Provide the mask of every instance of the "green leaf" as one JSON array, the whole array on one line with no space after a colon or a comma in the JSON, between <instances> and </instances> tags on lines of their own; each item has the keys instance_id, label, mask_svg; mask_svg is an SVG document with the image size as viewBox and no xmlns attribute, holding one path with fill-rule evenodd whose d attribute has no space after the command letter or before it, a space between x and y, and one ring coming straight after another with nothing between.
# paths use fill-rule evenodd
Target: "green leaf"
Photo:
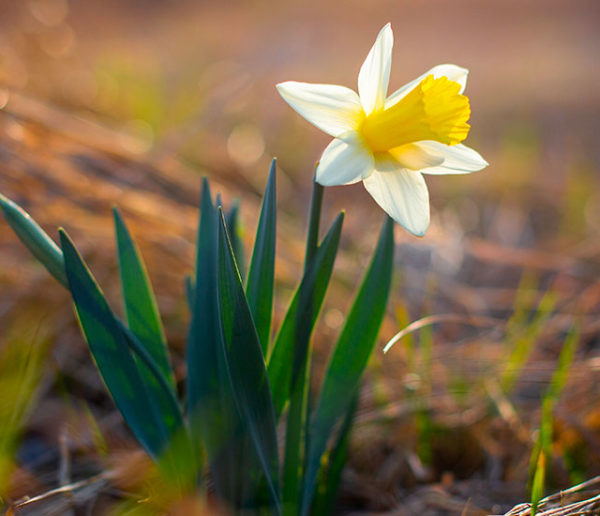
<instances>
[{"instance_id":1,"label":"green leaf","mask_svg":"<svg viewBox=\"0 0 600 516\"><path fill-rule=\"evenodd\" d=\"M11 226L19 237L32 253L65 288L70 289L65 269L63 253L53 241L29 215L16 204L0 194L0 205L6 218ZM162 374L158 369L153 370L154 363L152 359L144 355L144 349L135 345L136 341L127 334L128 330L122 326L121 322L115 318L117 323L125 334L127 344L145 364L146 371L154 378L150 380L154 387L154 395L164 400L164 414L173 429L182 423L182 418L174 392L166 383Z\"/></svg>"},{"instance_id":2,"label":"green leaf","mask_svg":"<svg viewBox=\"0 0 600 516\"><path fill-rule=\"evenodd\" d=\"M245 258L243 242L241 237L242 231L239 214L239 205L240 207L239 199L235 199L230 210L228 212L226 218L226 223L231 244L241 277L244 278L244 268Z\"/></svg>"},{"instance_id":3,"label":"green leaf","mask_svg":"<svg viewBox=\"0 0 600 516\"><path fill-rule=\"evenodd\" d=\"M154 396L162 416L171 432L182 422L170 418L171 412L171 401L175 396L175 383L169 361L166 341L155 297L141 256L118 209L114 207L113 211L117 241L117 246L122 290L127 319L129 328L142 344L169 384L172 393L165 393L158 383L154 375L139 357L135 357L139 367L141 375Z\"/></svg>"},{"instance_id":4,"label":"green leaf","mask_svg":"<svg viewBox=\"0 0 600 516\"><path fill-rule=\"evenodd\" d=\"M64 261L62 253L58 246L36 222L31 216L15 203L0 193L0 206L5 218L15 233L33 255L48 271L59 282L68 289L68 282L64 267Z\"/></svg>"},{"instance_id":5,"label":"green leaf","mask_svg":"<svg viewBox=\"0 0 600 516\"><path fill-rule=\"evenodd\" d=\"M193 299L191 303L192 310L187 349L187 397L191 435L194 446L198 449L205 445L211 473L218 495L235 506L239 504L245 472L240 466L239 456L244 445L241 435L242 424L234 399L226 364L217 293L217 267L218 221L208 182L204 178L197 243L196 271L192 289Z\"/></svg>"},{"instance_id":6,"label":"green leaf","mask_svg":"<svg viewBox=\"0 0 600 516\"><path fill-rule=\"evenodd\" d=\"M552 405L557 403L566 384L569 372L572 365L580 338L580 324L576 322L570 328L565 340L558 359L557 368L553 375L544 398L549 400Z\"/></svg>"},{"instance_id":7,"label":"green leaf","mask_svg":"<svg viewBox=\"0 0 600 516\"><path fill-rule=\"evenodd\" d=\"M308 343L326 293L338 248L343 220L343 213L339 213L331 227L307 268L280 327L268 364L268 373L270 382L273 387L273 400L276 417L279 418L285 405L289 398L292 386L300 370L308 349Z\"/></svg>"},{"instance_id":8,"label":"green leaf","mask_svg":"<svg viewBox=\"0 0 600 516\"><path fill-rule=\"evenodd\" d=\"M238 409L242 415L243 423L252 440L270 492L273 504L278 508L280 504L279 485L278 477L279 473L276 424L269 382L260 344L235 261L232 247L228 237L224 218L221 216L219 230L218 296L228 371Z\"/></svg>"},{"instance_id":9,"label":"green leaf","mask_svg":"<svg viewBox=\"0 0 600 516\"><path fill-rule=\"evenodd\" d=\"M326 450L328 441L336 423L347 411L357 390L363 373L376 341L379 329L384 316L392 277L394 247L393 232L393 221L388 217L382 229L375 253L330 360L321 391L315 414L312 422L303 495L302 514L307 514L310 509L322 457Z\"/></svg>"},{"instance_id":10,"label":"green leaf","mask_svg":"<svg viewBox=\"0 0 600 516\"><path fill-rule=\"evenodd\" d=\"M157 458L167 445L170 437L168 428L160 415L128 346L127 338L109 307L100 288L66 233L60 229L59 233L64 256L66 274L81 326L95 361L108 390L125 420L138 440L153 458Z\"/></svg>"},{"instance_id":11,"label":"green leaf","mask_svg":"<svg viewBox=\"0 0 600 516\"><path fill-rule=\"evenodd\" d=\"M115 206L113 210L118 250L118 254L121 282L127 319L129 327L145 346L148 351L167 379L174 385L173 375L170 365L165 335L160 317L156 300L150 283L146 269L138 249L118 209Z\"/></svg>"},{"instance_id":12,"label":"green leaf","mask_svg":"<svg viewBox=\"0 0 600 516\"><path fill-rule=\"evenodd\" d=\"M282 497L285 515L296 515L301 499L301 492L307 434L307 423L309 411L310 377L310 357L311 353L309 348L303 365L292 388L286 421L286 427L283 470L282 479Z\"/></svg>"},{"instance_id":13,"label":"green leaf","mask_svg":"<svg viewBox=\"0 0 600 516\"><path fill-rule=\"evenodd\" d=\"M297 347L295 357L299 364L294 364L293 378L287 414L285 440L282 495L285 514L293 515L297 514L301 500L307 442L309 436L308 429L310 407L311 349L308 335L305 340L300 338L294 343ZM313 180L313 188L312 192L305 254L304 271L306 273L318 249L320 221L321 216L324 187Z\"/></svg>"},{"instance_id":14,"label":"green leaf","mask_svg":"<svg viewBox=\"0 0 600 516\"><path fill-rule=\"evenodd\" d=\"M246 294L263 352L263 356L267 356L270 335L273 298L276 237L276 162L273 158L266 188L259 220L246 286Z\"/></svg>"},{"instance_id":15,"label":"green leaf","mask_svg":"<svg viewBox=\"0 0 600 516\"><path fill-rule=\"evenodd\" d=\"M323 474L315 498L313 514L317 515L328 516L334 512L334 506L348 452L352 427L357 409L359 396L357 391L347 411L332 450L327 459Z\"/></svg>"},{"instance_id":16,"label":"green leaf","mask_svg":"<svg viewBox=\"0 0 600 516\"><path fill-rule=\"evenodd\" d=\"M191 312L193 312L193 301L195 296L194 291L193 279L190 275L186 275L184 281L184 285L186 300Z\"/></svg>"},{"instance_id":17,"label":"green leaf","mask_svg":"<svg viewBox=\"0 0 600 516\"><path fill-rule=\"evenodd\" d=\"M540 501L544 495L545 490L546 468L547 457L545 450L541 449L537 457L532 483L531 494L531 515L533 516L537 513Z\"/></svg>"}]
</instances>

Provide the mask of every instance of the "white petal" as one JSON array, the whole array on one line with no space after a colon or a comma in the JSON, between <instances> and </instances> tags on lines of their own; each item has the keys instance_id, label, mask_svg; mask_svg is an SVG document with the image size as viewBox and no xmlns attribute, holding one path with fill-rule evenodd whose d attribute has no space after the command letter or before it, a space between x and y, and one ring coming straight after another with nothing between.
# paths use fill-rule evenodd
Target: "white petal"
<instances>
[{"instance_id":1,"label":"white petal","mask_svg":"<svg viewBox=\"0 0 600 516\"><path fill-rule=\"evenodd\" d=\"M380 32L375 42L361 68L358 79L358 89L361 101L365 114L369 115L375 108L383 108L385 101L389 80L391 64L391 58L393 43L393 35L390 23L387 23Z\"/></svg>"},{"instance_id":2,"label":"white petal","mask_svg":"<svg viewBox=\"0 0 600 516\"><path fill-rule=\"evenodd\" d=\"M292 81L277 84L277 89L282 97L291 107L312 124L332 136L336 137L350 130L355 130L364 116L358 95L353 91L346 87L335 85L303 83Z\"/></svg>"},{"instance_id":3,"label":"white petal","mask_svg":"<svg viewBox=\"0 0 600 516\"><path fill-rule=\"evenodd\" d=\"M316 181L324 186L329 186L351 184L355 183L365 178L373 171L374 165L374 159L372 154L362 143L359 137L356 134L353 138L347 134L344 140L338 139L334 139L328 146L323 153L319 162L316 173Z\"/></svg>"},{"instance_id":4,"label":"white petal","mask_svg":"<svg viewBox=\"0 0 600 516\"><path fill-rule=\"evenodd\" d=\"M376 171L363 181L365 187L379 205L397 222L411 233L417 236L423 236L428 228L430 221L428 189L422 176L419 172L403 169L392 171L387 171L395 166L391 160L386 163L382 163L376 159ZM380 173L379 169L386 170Z\"/></svg>"},{"instance_id":5,"label":"white petal","mask_svg":"<svg viewBox=\"0 0 600 516\"><path fill-rule=\"evenodd\" d=\"M442 163L436 166L421 169L423 173L440 175L443 174L466 174L478 171L489 165L482 156L476 151L462 144L450 146L434 141L424 141L413 144L419 147L428 154L438 156L443 159Z\"/></svg>"},{"instance_id":6,"label":"white petal","mask_svg":"<svg viewBox=\"0 0 600 516\"><path fill-rule=\"evenodd\" d=\"M417 143L411 143L390 150L389 152L402 168L406 168L412 170L420 170L431 167L442 165L444 161L444 157L437 151L433 152L423 147Z\"/></svg>"},{"instance_id":7,"label":"white petal","mask_svg":"<svg viewBox=\"0 0 600 516\"><path fill-rule=\"evenodd\" d=\"M385 102L385 107L388 108L396 103L406 95L424 79L429 75L433 75L435 79L444 76L453 81L458 82L461 86L460 93L463 93L466 87L467 77L469 73L467 69L451 64L443 64L434 67L414 80L403 86L389 96Z\"/></svg>"}]
</instances>

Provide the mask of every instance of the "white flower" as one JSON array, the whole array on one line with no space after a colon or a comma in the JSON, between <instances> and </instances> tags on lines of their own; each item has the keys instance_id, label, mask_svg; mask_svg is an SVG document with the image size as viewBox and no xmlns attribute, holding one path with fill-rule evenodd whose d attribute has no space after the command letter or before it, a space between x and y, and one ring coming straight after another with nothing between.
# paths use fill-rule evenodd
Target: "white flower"
<instances>
[{"instance_id":1,"label":"white flower","mask_svg":"<svg viewBox=\"0 0 600 516\"><path fill-rule=\"evenodd\" d=\"M423 236L430 223L428 191L421 172L429 174L464 174L480 170L488 165L478 152L461 144L468 134L470 111L468 98L462 94L465 88L468 70L451 64L438 65L387 97L393 41L392 29L389 22L381 31L361 68L358 79L358 94L344 86L306 83L290 81L278 84L277 89L286 102L308 121L334 138L322 154L316 173L316 181L325 186L352 184L361 181L375 200L390 216L414 235Z\"/></svg>"}]
</instances>

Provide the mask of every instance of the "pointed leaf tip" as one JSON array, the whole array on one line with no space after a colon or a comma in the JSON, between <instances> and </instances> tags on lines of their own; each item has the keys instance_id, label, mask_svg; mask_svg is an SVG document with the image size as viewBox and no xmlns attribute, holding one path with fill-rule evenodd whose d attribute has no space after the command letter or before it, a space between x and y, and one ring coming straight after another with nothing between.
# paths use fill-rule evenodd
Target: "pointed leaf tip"
<instances>
[{"instance_id":1,"label":"pointed leaf tip","mask_svg":"<svg viewBox=\"0 0 600 516\"><path fill-rule=\"evenodd\" d=\"M157 458L167 445L169 433L143 380L128 345L126 336L108 304L98 284L67 233L60 227L59 232L61 244L64 254L66 274L81 326L99 371L120 412L139 441L153 458Z\"/></svg>"},{"instance_id":2,"label":"pointed leaf tip","mask_svg":"<svg viewBox=\"0 0 600 516\"><path fill-rule=\"evenodd\" d=\"M246 285L246 294L261 344L264 356L266 356L269 345L273 300L276 236L276 168L274 159L271 165L259 219Z\"/></svg>"},{"instance_id":3,"label":"pointed leaf tip","mask_svg":"<svg viewBox=\"0 0 600 516\"><path fill-rule=\"evenodd\" d=\"M65 272L63 255L59 247L29 214L16 203L0 193L0 206L6 220L22 243L27 247L32 254L47 270L54 278L66 288L68 288L68 281Z\"/></svg>"}]
</instances>

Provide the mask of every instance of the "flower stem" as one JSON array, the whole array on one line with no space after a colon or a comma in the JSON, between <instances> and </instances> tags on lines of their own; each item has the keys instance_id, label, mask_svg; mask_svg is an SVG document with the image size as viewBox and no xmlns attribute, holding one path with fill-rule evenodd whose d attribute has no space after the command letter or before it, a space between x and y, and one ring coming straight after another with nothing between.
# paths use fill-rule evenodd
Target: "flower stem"
<instances>
[{"instance_id":1,"label":"flower stem","mask_svg":"<svg viewBox=\"0 0 600 516\"><path fill-rule=\"evenodd\" d=\"M320 221L321 212L323 199L324 187L318 183L313 178L313 189L312 193L308 232L304 266L304 271L306 272L308 265L312 259L318 247L318 241Z\"/></svg>"}]
</instances>

